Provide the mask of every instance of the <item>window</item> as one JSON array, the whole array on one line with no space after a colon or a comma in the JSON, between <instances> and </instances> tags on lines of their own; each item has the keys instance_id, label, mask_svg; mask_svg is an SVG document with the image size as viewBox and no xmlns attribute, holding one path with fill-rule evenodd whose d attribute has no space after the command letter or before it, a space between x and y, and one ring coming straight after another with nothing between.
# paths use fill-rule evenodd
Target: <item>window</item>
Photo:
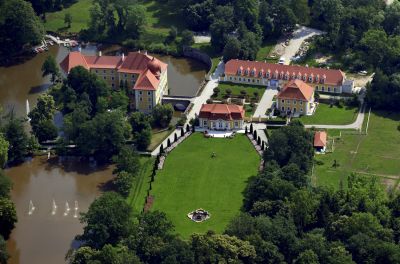
<instances>
[{"instance_id":1,"label":"window","mask_svg":"<svg viewBox=\"0 0 400 264\"><path fill-rule=\"evenodd\" d=\"M152 98L148 98L148 101L151 102Z\"/></svg>"},{"instance_id":2,"label":"window","mask_svg":"<svg viewBox=\"0 0 400 264\"><path fill-rule=\"evenodd\" d=\"M325 87L323 86L321 87L322 91L325 91Z\"/></svg>"},{"instance_id":3,"label":"window","mask_svg":"<svg viewBox=\"0 0 400 264\"><path fill-rule=\"evenodd\" d=\"M287 80L289 79L289 75L287 74L286 74L284 79Z\"/></svg>"},{"instance_id":4,"label":"window","mask_svg":"<svg viewBox=\"0 0 400 264\"><path fill-rule=\"evenodd\" d=\"M98 73L98 70L95 70L96 73Z\"/></svg>"},{"instance_id":5,"label":"window","mask_svg":"<svg viewBox=\"0 0 400 264\"><path fill-rule=\"evenodd\" d=\"M203 126L207 126L207 120L204 120L203 122Z\"/></svg>"},{"instance_id":6,"label":"window","mask_svg":"<svg viewBox=\"0 0 400 264\"><path fill-rule=\"evenodd\" d=\"M150 106L149 104L148 109L151 110L152 108L151 104Z\"/></svg>"},{"instance_id":7,"label":"window","mask_svg":"<svg viewBox=\"0 0 400 264\"><path fill-rule=\"evenodd\" d=\"M140 97L139 100L142 101L142 97Z\"/></svg>"},{"instance_id":8,"label":"window","mask_svg":"<svg viewBox=\"0 0 400 264\"><path fill-rule=\"evenodd\" d=\"M241 78L239 78L239 81L241 81Z\"/></svg>"},{"instance_id":9,"label":"window","mask_svg":"<svg viewBox=\"0 0 400 264\"><path fill-rule=\"evenodd\" d=\"M266 76L268 78L270 78L270 73L267 73Z\"/></svg>"},{"instance_id":10,"label":"window","mask_svg":"<svg viewBox=\"0 0 400 264\"><path fill-rule=\"evenodd\" d=\"M300 105L304 104L303 103L303 101L300 101Z\"/></svg>"},{"instance_id":11,"label":"window","mask_svg":"<svg viewBox=\"0 0 400 264\"><path fill-rule=\"evenodd\" d=\"M113 89L115 85L113 84L115 83L112 83L112 87Z\"/></svg>"},{"instance_id":12,"label":"window","mask_svg":"<svg viewBox=\"0 0 400 264\"><path fill-rule=\"evenodd\" d=\"M296 103L296 100L293 100L293 104L296 105L297 101Z\"/></svg>"},{"instance_id":13,"label":"window","mask_svg":"<svg viewBox=\"0 0 400 264\"><path fill-rule=\"evenodd\" d=\"M104 75L106 72L106 70L103 70Z\"/></svg>"},{"instance_id":14,"label":"window","mask_svg":"<svg viewBox=\"0 0 400 264\"><path fill-rule=\"evenodd\" d=\"M336 87L333 88L335 93L337 92L336 89Z\"/></svg>"},{"instance_id":15,"label":"window","mask_svg":"<svg viewBox=\"0 0 400 264\"><path fill-rule=\"evenodd\" d=\"M282 99L281 102L284 103L284 99Z\"/></svg>"},{"instance_id":16,"label":"window","mask_svg":"<svg viewBox=\"0 0 400 264\"><path fill-rule=\"evenodd\" d=\"M147 95L149 95L150 97L151 93L150 90L149 92L148 90Z\"/></svg>"},{"instance_id":17,"label":"window","mask_svg":"<svg viewBox=\"0 0 400 264\"><path fill-rule=\"evenodd\" d=\"M319 89L318 85L315 87L317 91Z\"/></svg>"},{"instance_id":18,"label":"window","mask_svg":"<svg viewBox=\"0 0 400 264\"><path fill-rule=\"evenodd\" d=\"M114 77L111 77L112 80L114 80Z\"/></svg>"},{"instance_id":19,"label":"window","mask_svg":"<svg viewBox=\"0 0 400 264\"><path fill-rule=\"evenodd\" d=\"M309 82L312 82L313 79L311 75L309 78Z\"/></svg>"},{"instance_id":20,"label":"window","mask_svg":"<svg viewBox=\"0 0 400 264\"><path fill-rule=\"evenodd\" d=\"M236 81L236 77L234 77L234 81Z\"/></svg>"},{"instance_id":21,"label":"window","mask_svg":"<svg viewBox=\"0 0 400 264\"><path fill-rule=\"evenodd\" d=\"M297 109L295 108L293 108L293 112L295 113Z\"/></svg>"},{"instance_id":22,"label":"window","mask_svg":"<svg viewBox=\"0 0 400 264\"><path fill-rule=\"evenodd\" d=\"M131 78L134 79L135 79L135 75L132 75Z\"/></svg>"},{"instance_id":23,"label":"window","mask_svg":"<svg viewBox=\"0 0 400 264\"><path fill-rule=\"evenodd\" d=\"M300 112L303 112L303 109L300 109Z\"/></svg>"},{"instance_id":24,"label":"window","mask_svg":"<svg viewBox=\"0 0 400 264\"><path fill-rule=\"evenodd\" d=\"M142 91L139 91L139 94L142 95Z\"/></svg>"},{"instance_id":25,"label":"window","mask_svg":"<svg viewBox=\"0 0 400 264\"><path fill-rule=\"evenodd\" d=\"M328 86L328 92L332 91L331 90L330 86L329 88Z\"/></svg>"},{"instance_id":26,"label":"window","mask_svg":"<svg viewBox=\"0 0 400 264\"><path fill-rule=\"evenodd\" d=\"M234 124L236 128L239 126L238 122L236 121L235 120Z\"/></svg>"},{"instance_id":27,"label":"window","mask_svg":"<svg viewBox=\"0 0 400 264\"><path fill-rule=\"evenodd\" d=\"M106 80L108 78L105 76L103 76L104 80Z\"/></svg>"},{"instance_id":28,"label":"window","mask_svg":"<svg viewBox=\"0 0 400 264\"><path fill-rule=\"evenodd\" d=\"M257 80L257 83L261 82L259 81L261 80Z\"/></svg>"},{"instance_id":29,"label":"window","mask_svg":"<svg viewBox=\"0 0 400 264\"><path fill-rule=\"evenodd\" d=\"M283 107L282 105L281 110L284 111L284 106Z\"/></svg>"},{"instance_id":30,"label":"window","mask_svg":"<svg viewBox=\"0 0 400 264\"><path fill-rule=\"evenodd\" d=\"M253 78L252 82L254 83L255 81Z\"/></svg>"},{"instance_id":31,"label":"window","mask_svg":"<svg viewBox=\"0 0 400 264\"><path fill-rule=\"evenodd\" d=\"M251 82L250 78L249 80L248 78L248 82Z\"/></svg>"},{"instance_id":32,"label":"window","mask_svg":"<svg viewBox=\"0 0 400 264\"><path fill-rule=\"evenodd\" d=\"M114 70L111 70L111 73L114 73Z\"/></svg>"},{"instance_id":33,"label":"window","mask_svg":"<svg viewBox=\"0 0 400 264\"><path fill-rule=\"evenodd\" d=\"M231 80L232 80L232 77L228 78Z\"/></svg>"},{"instance_id":34,"label":"window","mask_svg":"<svg viewBox=\"0 0 400 264\"><path fill-rule=\"evenodd\" d=\"M124 74L124 77L127 78L127 74Z\"/></svg>"}]
</instances>

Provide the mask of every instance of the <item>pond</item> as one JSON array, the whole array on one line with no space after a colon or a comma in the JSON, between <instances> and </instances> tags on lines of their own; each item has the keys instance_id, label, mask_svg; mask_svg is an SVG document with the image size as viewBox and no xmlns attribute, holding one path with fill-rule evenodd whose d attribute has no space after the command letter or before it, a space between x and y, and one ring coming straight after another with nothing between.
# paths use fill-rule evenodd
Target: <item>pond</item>
<instances>
[{"instance_id":1,"label":"pond","mask_svg":"<svg viewBox=\"0 0 400 264\"><path fill-rule=\"evenodd\" d=\"M90 163L73 158L51 158L48 162L47 157L36 157L18 166L6 169L6 175L10 177L13 183L13 187L11 195L17 209L18 222L7 244L11 257L9 263L16 264L63 263L65 255L72 244L76 235L82 233L82 226L79 222L79 212L86 211L91 202L100 194L99 186L108 181L112 178L112 167L99 168ZM67 48L54 46L48 52L39 54L22 64L9 67L0 67L0 103L6 111L12 109L19 116L26 116L27 104L27 99L32 110L40 93L46 90L50 86L49 78L42 78L41 67L44 61L49 54L55 55L59 63L68 53ZM193 60L168 56L156 56L169 64L168 73L170 94L175 95L194 96L206 73L206 66ZM87 54L94 54L96 50L91 47L82 51ZM36 208L29 213L31 206ZM54 206L58 207L53 214ZM70 210L66 211L67 206Z\"/></svg>"}]
</instances>

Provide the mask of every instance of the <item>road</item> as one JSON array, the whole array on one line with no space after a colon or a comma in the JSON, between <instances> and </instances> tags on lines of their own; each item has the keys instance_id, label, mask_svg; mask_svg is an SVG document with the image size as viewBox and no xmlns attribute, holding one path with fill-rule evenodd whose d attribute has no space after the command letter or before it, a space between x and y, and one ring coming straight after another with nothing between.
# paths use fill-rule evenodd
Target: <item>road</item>
<instances>
[{"instance_id":1,"label":"road","mask_svg":"<svg viewBox=\"0 0 400 264\"><path fill-rule=\"evenodd\" d=\"M275 89L267 88L264 93L257 107L255 113L254 111L253 117L258 118L258 117L265 118L267 109L272 107L273 101L273 97L279 92Z\"/></svg>"},{"instance_id":2,"label":"road","mask_svg":"<svg viewBox=\"0 0 400 264\"><path fill-rule=\"evenodd\" d=\"M224 64L220 63L213 74L210 77L210 79L199 96L194 98L192 110L188 113L187 117L187 121L185 125L185 128L187 123L199 113L202 105L206 103L206 101L210 98L213 93L213 89L217 87L218 85L219 79L218 79L220 75L224 73ZM180 129L176 129L161 143L165 146L163 147L166 148L168 139L170 139L171 143L174 142L174 135L176 132L179 137L180 135ZM150 154L153 156L157 156L159 153L159 148L161 144Z\"/></svg>"},{"instance_id":3,"label":"road","mask_svg":"<svg viewBox=\"0 0 400 264\"><path fill-rule=\"evenodd\" d=\"M283 52L278 52L280 53L279 55L285 58L285 63L283 64L289 65L291 61L291 58L294 57L297 52L300 48L302 43L307 39L315 35L319 35L323 33L322 31L316 29L310 28L303 26L302 26L293 32L293 38L290 39L288 46L285 47L283 44L283 41L277 44L278 48L276 48L276 50L283 49Z\"/></svg>"}]
</instances>

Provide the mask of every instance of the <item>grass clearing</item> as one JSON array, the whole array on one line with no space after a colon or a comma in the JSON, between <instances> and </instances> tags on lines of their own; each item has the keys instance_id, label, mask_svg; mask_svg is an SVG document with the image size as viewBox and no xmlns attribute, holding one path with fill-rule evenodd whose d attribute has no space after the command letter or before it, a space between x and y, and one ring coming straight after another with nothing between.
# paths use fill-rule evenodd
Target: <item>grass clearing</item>
<instances>
[{"instance_id":1,"label":"grass clearing","mask_svg":"<svg viewBox=\"0 0 400 264\"><path fill-rule=\"evenodd\" d=\"M269 55L275 46L277 42L275 39L271 39L267 41L266 41L263 43L262 44L258 52L257 51L256 60L258 61L262 61L267 60L267 62L276 62L278 61L278 58L274 59L269 58Z\"/></svg>"},{"instance_id":2,"label":"grass clearing","mask_svg":"<svg viewBox=\"0 0 400 264\"><path fill-rule=\"evenodd\" d=\"M129 195L127 198L128 203L132 208L135 213L141 213L144 205L147 194L147 192L151 178L151 175L155 159L151 157L145 157L144 156L140 157L141 166L141 170L137 177L135 178Z\"/></svg>"},{"instance_id":3,"label":"grass clearing","mask_svg":"<svg viewBox=\"0 0 400 264\"><path fill-rule=\"evenodd\" d=\"M203 233L210 229L219 233L223 232L230 220L239 212L242 205L243 198L242 194L249 178L256 175L260 158L246 136L242 134L236 135L234 139L216 138L206 138L200 133L195 133L187 139L168 155L162 170L157 173L151 193L155 197L152 210L159 210L165 212L174 225L176 230L182 237L187 238L193 233ZM187 218L188 213L198 208L202 208L210 212L212 218L202 223L195 223ZM216 152L216 158L211 158L212 152Z\"/></svg>"},{"instance_id":4,"label":"grass clearing","mask_svg":"<svg viewBox=\"0 0 400 264\"><path fill-rule=\"evenodd\" d=\"M219 83L218 87L220 91L217 96L211 98L217 100L222 100L227 98L228 96L226 91L228 89L232 90L231 97L242 97L241 92L242 90L246 91L246 101L250 101L257 102L261 99L262 96L265 91L266 87L262 86L254 86L242 84L228 83ZM255 97L254 93L257 92L259 97Z\"/></svg>"},{"instance_id":5,"label":"grass clearing","mask_svg":"<svg viewBox=\"0 0 400 264\"><path fill-rule=\"evenodd\" d=\"M358 107L352 107L344 106L340 108L335 105L331 107L327 104L323 103L319 103L316 110L314 114L310 116L303 116L299 118L303 124L317 124L322 125L320 124L333 125L345 125L350 124L355 121L358 113Z\"/></svg>"},{"instance_id":6,"label":"grass clearing","mask_svg":"<svg viewBox=\"0 0 400 264\"><path fill-rule=\"evenodd\" d=\"M334 152L323 155L316 155L316 160L323 163L314 167L314 175L317 185L328 185L338 189L341 179L346 186L347 177L353 172L368 176L374 175L382 178L383 183L389 182L392 186L394 180L398 186L400 178L400 133L397 129L400 119L400 114L390 114L386 112L371 112L369 127L367 135L363 134L362 135L355 131L348 131L342 130L342 136L339 138L336 130L332 131L335 135ZM339 165L336 169L332 166L335 160ZM331 136L329 130L327 136Z\"/></svg>"}]
</instances>

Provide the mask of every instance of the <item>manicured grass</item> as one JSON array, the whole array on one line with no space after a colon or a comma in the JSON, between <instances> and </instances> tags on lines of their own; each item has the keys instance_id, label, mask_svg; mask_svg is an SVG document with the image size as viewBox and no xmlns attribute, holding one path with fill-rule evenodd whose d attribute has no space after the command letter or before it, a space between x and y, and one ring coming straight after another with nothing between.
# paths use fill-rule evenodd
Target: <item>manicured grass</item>
<instances>
[{"instance_id":1,"label":"manicured grass","mask_svg":"<svg viewBox=\"0 0 400 264\"><path fill-rule=\"evenodd\" d=\"M151 157L140 157L140 161L142 166L139 174L134 180L129 196L127 197L127 201L136 214L142 212L145 201L147 195L147 191L149 188L149 184L151 179L151 175L155 159Z\"/></svg>"},{"instance_id":2,"label":"manicured grass","mask_svg":"<svg viewBox=\"0 0 400 264\"><path fill-rule=\"evenodd\" d=\"M148 148L149 151L152 151L168 137L172 131L173 130L164 130L166 131L159 132L155 129L153 129L152 134L151 142Z\"/></svg>"},{"instance_id":3,"label":"manicured grass","mask_svg":"<svg viewBox=\"0 0 400 264\"><path fill-rule=\"evenodd\" d=\"M332 131L335 139L334 148L334 152L323 155L316 155L316 160L324 163L321 165L315 165L314 170L314 175L317 185L328 185L337 188L341 179L345 183L349 174L355 172L366 176L375 175L381 177L383 182L398 185L400 177L400 133L397 129L400 118L400 114L390 114L383 112L372 112L369 123L368 134L364 134L360 135L359 132L342 130L342 135L340 139L336 130ZM332 167L335 159L339 166L336 168ZM364 123L368 120L366 116ZM328 135L332 134L328 131Z\"/></svg>"},{"instance_id":4,"label":"manicured grass","mask_svg":"<svg viewBox=\"0 0 400 264\"><path fill-rule=\"evenodd\" d=\"M269 63L271 59L270 57L269 59L269 55L271 51L272 51L276 44L276 40L275 39L271 39L269 40L264 42L258 52L256 56L256 60L258 61L262 61L267 60ZM277 62L278 59L276 59ZM275 61L275 60L272 61L276 62Z\"/></svg>"},{"instance_id":5,"label":"manicured grass","mask_svg":"<svg viewBox=\"0 0 400 264\"><path fill-rule=\"evenodd\" d=\"M231 97L238 97L242 96L240 92L243 90L247 91L246 95L246 101L253 101L258 102L261 98L263 94L265 91L266 87L262 86L255 86L241 84L227 83L219 83L218 87L220 91L217 96L211 98L217 100L222 100L228 97L226 92L229 88L232 92ZM254 93L254 92L258 92L258 98L255 98Z\"/></svg>"},{"instance_id":6,"label":"manicured grass","mask_svg":"<svg viewBox=\"0 0 400 264\"><path fill-rule=\"evenodd\" d=\"M164 211L175 226L176 232L186 239L193 233L203 233L210 229L219 233L223 232L229 222L241 209L243 198L243 193L249 177L256 175L260 159L247 137L242 134L236 135L234 139L216 138L205 139L201 133L195 133L186 140L167 156L163 169L158 172L151 193L155 198L152 210ZM187 214L197 208L202 208L210 212L212 218L202 223L196 223L188 219ZM211 157L212 152L216 152L216 158Z\"/></svg>"},{"instance_id":7,"label":"manicured grass","mask_svg":"<svg viewBox=\"0 0 400 264\"><path fill-rule=\"evenodd\" d=\"M48 13L46 19L45 28L47 31L60 32L58 31L74 32L76 33L83 29L87 28L90 19L89 10L92 5L93 0L80 0L69 7L57 12ZM67 28L64 22L64 18L66 13L71 13L72 19L71 28Z\"/></svg>"},{"instance_id":8,"label":"manicured grass","mask_svg":"<svg viewBox=\"0 0 400 264\"><path fill-rule=\"evenodd\" d=\"M317 108L314 114L310 116L303 116L299 119L305 124L336 125L343 125L350 124L355 121L358 113L358 108L354 107L342 106L344 107L340 108L335 105L331 107L327 104L321 102L317 107Z\"/></svg>"}]
</instances>

